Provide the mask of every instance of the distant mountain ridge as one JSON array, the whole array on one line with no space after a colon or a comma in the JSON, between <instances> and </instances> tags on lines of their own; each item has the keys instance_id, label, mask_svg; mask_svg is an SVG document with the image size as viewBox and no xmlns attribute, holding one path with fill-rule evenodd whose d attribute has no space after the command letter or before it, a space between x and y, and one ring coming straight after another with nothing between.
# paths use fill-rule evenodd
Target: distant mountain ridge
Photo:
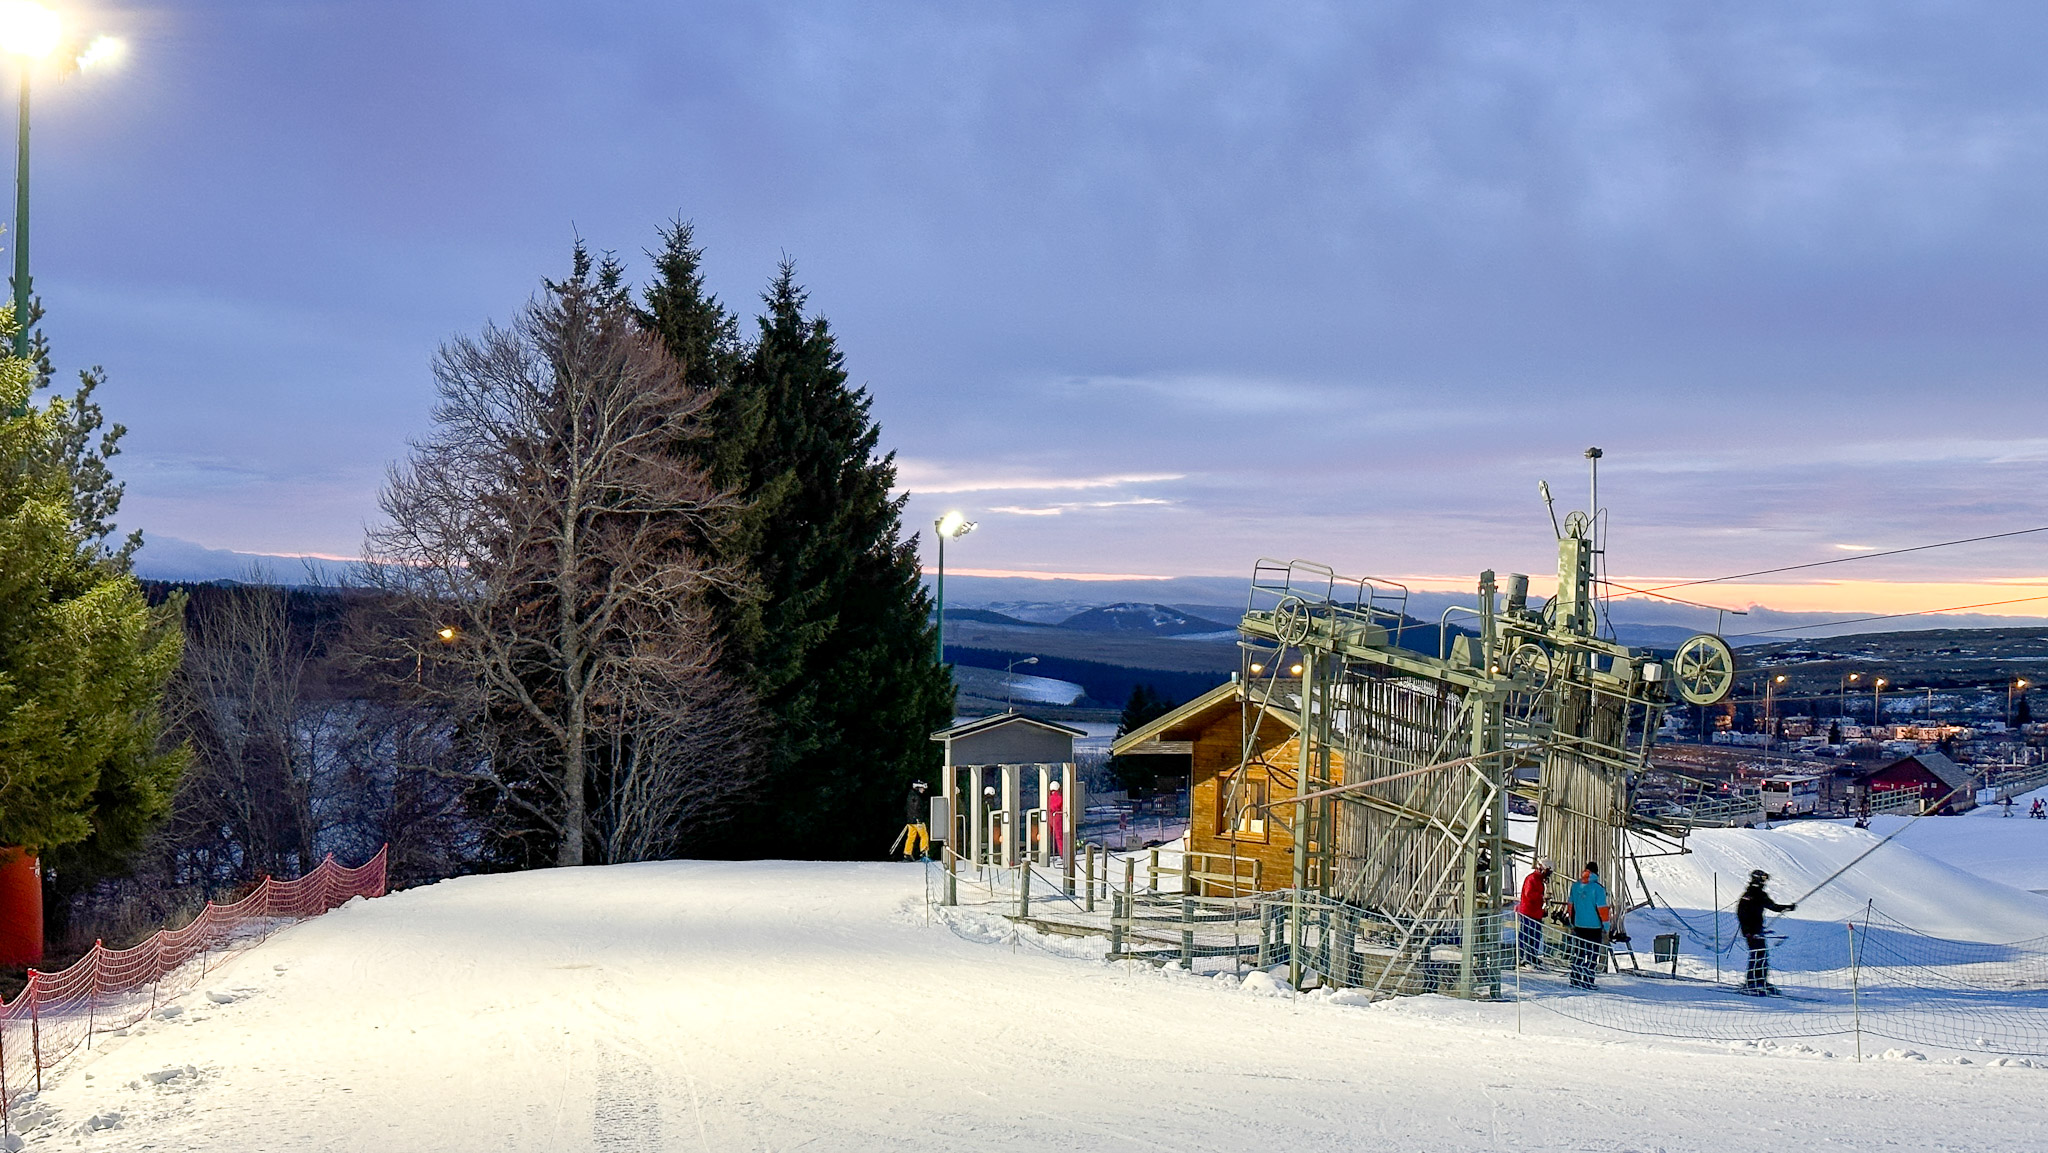
<instances>
[{"instance_id":1,"label":"distant mountain ridge","mask_svg":"<svg viewBox=\"0 0 2048 1153\"><path fill-rule=\"evenodd\" d=\"M1237 626L1195 616L1163 604L1132 602L1120 602L1089 609L1061 621L1058 627L1093 632L1132 633L1159 636L1173 636L1233 632Z\"/></svg>"}]
</instances>

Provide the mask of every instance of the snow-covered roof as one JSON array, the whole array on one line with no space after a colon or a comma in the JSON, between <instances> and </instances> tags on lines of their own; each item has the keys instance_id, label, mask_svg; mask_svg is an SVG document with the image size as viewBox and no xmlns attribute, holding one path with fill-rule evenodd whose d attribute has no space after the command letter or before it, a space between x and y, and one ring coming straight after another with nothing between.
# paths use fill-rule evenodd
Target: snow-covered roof
<instances>
[{"instance_id":1,"label":"snow-covered roof","mask_svg":"<svg viewBox=\"0 0 2048 1153\"><path fill-rule=\"evenodd\" d=\"M963 722L931 734L929 738L938 742L986 732L1009 725L1023 725L1034 726L1072 737L1082 737L1088 734L1083 730L1012 711Z\"/></svg>"},{"instance_id":2,"label":"snow-covered roof","mask_svg":"<svg viewBox=\"0 0 2048 1153\"><path fill-rule=\"evenodd\" d=\"M1231 681L1210 690L1116 740L1111 751L1117 755L1150 751L1142 747L1189 738L1175 738L1171 734L1184 730L1197 730L1208 725L1218 713L1240 708L1242 682ZM1271 698L1264 701L1270 714L1291 729L1297 724L1292 710L1298 711L1298 689L1291 683L1274 690ZM1184 748L1164 751L1185 752Z\"/></svg>"}]
</instances>

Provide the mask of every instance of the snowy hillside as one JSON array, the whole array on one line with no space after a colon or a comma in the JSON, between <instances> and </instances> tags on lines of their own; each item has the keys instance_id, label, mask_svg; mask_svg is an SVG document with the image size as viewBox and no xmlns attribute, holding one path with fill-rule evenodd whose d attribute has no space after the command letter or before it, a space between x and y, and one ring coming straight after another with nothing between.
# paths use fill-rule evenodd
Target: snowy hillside
<instances>
[{"instance_id":1,"label":"snowy hillside","mask_svg":"<svg viewBox=\"0 0 2048 1153\"><path fill-rule=\"evenodd\" d=\"M1868 902L1889 917L1936 936L1958 940L2004 942L2048 935L2048 898L1999 883L1923 854L1904 837L1880 848L1800 905L1793 920L1833 923L1862 915ZM1751 869L1762 868L1772 875L1770 890L1783 903L1799 899L1882 840L1882 831L1828 822L1791 822L1767 830L1723 829L1697 831L1689 840L1692 854L1642 859L1642 874L1660 903L1683 909L1714 909L1717 877L1719 904L1727 909L1743 888ZM1967 818L1926 818L1930 835L1963 825Z\"/></svg>"},{"instance_id":2,"label":"snowy hillside","mask_svg":"<svg viewBox=\"0 0 2048 1153\"><path fill-rule=\"evenodd\" d=\"M472 877L357 904L290 929L214 970L199 993L71 1061L13 1120L32 1148L111 1150L825 1150L1324 1149L1771 1150L1915 1143L1904 1124L1952 1149L2033 1149L2048 1143L2048 1070L1925 1061L1851 1062L1817 1047L1633 1042L1529 1007L1524 1034L1515 1007L1420 998L1374 1007L1276 989L1271 980L1205 979L1135 963L1103 964L1100 941L1019 935L995 915L963 910L927 921L923 868L881 864L675 863Z\"/></svg>"}]
</instances>

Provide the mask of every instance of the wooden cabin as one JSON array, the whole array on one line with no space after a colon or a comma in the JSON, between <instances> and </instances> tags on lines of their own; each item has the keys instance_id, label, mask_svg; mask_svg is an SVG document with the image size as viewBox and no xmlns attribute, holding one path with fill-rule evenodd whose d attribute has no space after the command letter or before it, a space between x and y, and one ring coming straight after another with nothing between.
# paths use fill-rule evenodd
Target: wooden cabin
<instances>
[{"instance_id":1,"label":"wooden cabin","mask_svg":"<svg viewBox=\"0 0 2048 1153\"><path fill-rule=\"evenodd\" d=\"M1905 757L1873 770L1861 777L1860 784L1865 795L1891 790L1904 789L1916 792L1919 798L1919 811L1933 810L1945 815L1961 813L1975 807L1975 780L1970 772L1939 752L1922 752Z\"/></svg>"},{"instance_id":2,"label":"wooden cabin","mask_svg":"<svg viewBox=\"0 0 2048 1153\"><path fill-rule=\"evenodd\" d=\"M1193 887L1202 895L1220 896L1291 887L1293 865L1292 806L1273 803L1297 793L1300 747L1297 735L1298 687L1283 682L1273 688L1270 703L1248 702L1241 683L1231 681L1204 694L1115 741L1113 754L1184 757L1190 790L1187 862ZM1332 778L1342 780L1341 754L1333 753ZM1244 764L1246 728L1253 737L1250 763ZM1311 844L1312 864L1318 846Z\"/></svg>"}]
</instances>

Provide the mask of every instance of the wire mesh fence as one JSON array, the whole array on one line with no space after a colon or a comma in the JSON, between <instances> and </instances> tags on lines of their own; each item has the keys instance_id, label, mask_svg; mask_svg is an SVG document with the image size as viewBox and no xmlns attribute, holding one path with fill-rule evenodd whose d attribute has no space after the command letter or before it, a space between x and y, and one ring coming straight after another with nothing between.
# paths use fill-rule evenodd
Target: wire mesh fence
<instances>
[{"instance_id":1,"label":"wire mesh fence","mask_svg":"<svg viewBox=\"0 0 2048 1153\"><path fill-rule=\"evenodd\" d=\"M1040 870L989 870L961 886L982 907L1054 932L1103 938L1105 955L1204 972L1290 969L1304 986L1349 989L1374 999L1431 993L1529 1003L1586 1024L1633 1034L1695 1040L1748 1041L1840 1037L1862 1047L1884 1041L2006 1056L2048 1057L2048 937L1997 944L1953 940L1924 933L1870 906L1852 922L1778 921L1764 936L1753 989L1751 945L1726 914L1708 910L1637 909L1627 918L1632 940L1582 939L1564 926L1524 918L1512 910L1475 910L1472 917L1401 920L1313 892L1276 891L1205 897L1183 891L1173 869L1148 870L1149 859L1133 856L1079 878L1071 894L1062 877Z\"/></svg>"},{"instance_id":2,"label":"wire mesh fence","mask_svg":"<svg viewBox=\"0 0 2048 1153\"><path fill-rule=\"evenodd\" d=\"M129 1026L201 982L217 954L251 946L281 927L328 911L356 897L376 897L385 893L387 849L381 848L366 864L352 868L337 864L331 855L307 875L289 882L266 878L242 899L226 905L208 903L198 916L179 929L161 930L134 947L112 951L97 942L84 957L57 973L30 970L26 986L14 1001L0 1006L0 1113L4 1113L22 1093L41 1089L44 1072L99 1034Z\"/></svg>"}]
</instances>

